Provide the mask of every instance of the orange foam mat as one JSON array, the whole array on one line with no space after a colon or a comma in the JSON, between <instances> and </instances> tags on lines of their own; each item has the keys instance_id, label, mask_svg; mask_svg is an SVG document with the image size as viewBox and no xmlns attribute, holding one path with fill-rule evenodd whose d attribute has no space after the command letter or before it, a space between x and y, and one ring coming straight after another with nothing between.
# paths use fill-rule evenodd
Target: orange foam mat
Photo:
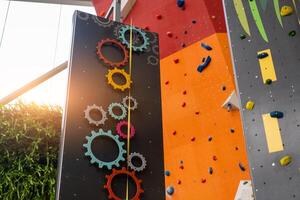
<instances>
[{"instance_id":1,"label":"orange foam mat","mask_svg":"<svg viewBox=\"0 0 300 200\"><path fill-rule=\"evenodd\" d=\"M221 106L234 89L233 77L231 63L229 55L229 50L226 46L228 43L226 33L219 33L208 37L189 46L161 60L161 75L164 141L165 161L165 169L170 171L171 175L166 177L166 187L171 186L175 187L175 192L171 197L175 200L181 200L185 199L192 200L233 200L240 181L250 179L245 147L241 124L240 115L238 111L229 112ZM213 58L210 64L201 74L197 70L197 66L202 63L202 59L209 55ZM212 46L213 50L209 51L201 47L201 41ZM239 162L247 169L243 172L239 166ZM213 171L212 175L208 172L211 167ZM178 63L174 62L178 59ZM212 138L211 142L208 138Z\"/></svg>"}]
</instances>

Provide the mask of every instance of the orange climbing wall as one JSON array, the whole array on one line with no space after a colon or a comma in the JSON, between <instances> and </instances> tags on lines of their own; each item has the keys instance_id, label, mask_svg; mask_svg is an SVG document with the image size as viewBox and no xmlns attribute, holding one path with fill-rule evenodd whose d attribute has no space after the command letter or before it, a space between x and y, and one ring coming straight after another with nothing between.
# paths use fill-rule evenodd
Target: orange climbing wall
<instances>
[{"instance_id":1,"label":"orange climbing wall","mask_svg":"<svg viewBox=\"0 0 300 200\"><path fill-rule=\"evenodd\" d=\"M241 171L238 163L241 163L248 169L239 112L237 111L230 112L220 107L234 89L234 85L233 81L229 56L225 56L224 51L228 51L227 41L227 37L225 33L218 34L214 34L200 41L161 60L161 70L163 113L165 160L165 169L171 171L171 176L166 177L166 186L175 186L175 192L172 196L173 199L187 200L197 200L201 199L210 200L233 200L240 180L249 179L248 171ZM201 73L197 72L197 67L208 54L212 57L212 63ZM213 51L207 51L200 46L201 42L207 43L213 47ZM213 175L208 174L211 166L213 170ZM179 59L179 63L175 64L174 60ZM180 167L183 160L183 169ZM221 89L226 85L226 90ZM209 137L213 138L209 143ZM234 129L233 134L230 129ZM181 184L177 183L181 180Z\"/></svg>"}]
</instances>

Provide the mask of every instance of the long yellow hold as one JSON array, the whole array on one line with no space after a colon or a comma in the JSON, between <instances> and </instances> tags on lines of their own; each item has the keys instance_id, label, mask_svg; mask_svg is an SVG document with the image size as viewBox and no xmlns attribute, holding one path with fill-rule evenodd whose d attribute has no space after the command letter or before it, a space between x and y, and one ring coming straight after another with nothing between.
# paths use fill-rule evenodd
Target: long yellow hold
<instances>
[{"instance_id":1,"label":"long yellow hold","mask_svg":"<svg viewBox=\"0 0 300 200\"><path fill-rule=\"evenodd\" d=\"M269 153L272 153L285 150L284 149L283 144L279 127L278 119L276 118L272 118L269 113L267 114L262 115L265 132L267 142Z\"/></svg>"},{"instance_id":2,"label":"long yellow hold","mask_svg":"<svg viewBox=\"0 0 300 200\"><path fill-rule=\"evenodd\" d=\"M267 49L259 52L257 52L257 55L263 53L267 53L268 55L267 57L260 59L259 60L260 67L263 80L264 84L269 78L273 82L277 80L276 73L273 61L272 54L270 49Z\"/></svg>"}]
</instances>

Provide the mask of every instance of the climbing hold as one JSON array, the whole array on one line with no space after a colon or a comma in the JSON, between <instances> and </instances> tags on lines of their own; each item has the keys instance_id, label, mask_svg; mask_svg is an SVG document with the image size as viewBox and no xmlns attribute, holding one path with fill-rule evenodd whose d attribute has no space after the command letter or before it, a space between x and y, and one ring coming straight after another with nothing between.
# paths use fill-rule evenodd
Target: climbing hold
<instances>
[{"instance_id":1,"label":"climbing hold","mask_svg":"<svg viewBox=\"0 0 300 200\"><path fill-rule=\"evenodd\" d=\"M282 7L280 12L281 16L288 16L292 14L293 12L293 8L290 6L282 6Z\"/></svg>"},{"instance_id":2,"label":"climbing hold","mask_svg":"<svg viewBox=\"0 0 300 200\"><path fill-rule=\"evenodd\" d=\"M172 36L173 38L173 34L171 32L167 32L167 36L171 38Z\"/></svg>"},{"instance_id":3,"label":"climbing hold","mask_svg":"<svg viewBox=\"0 0 300 200\"><path fill-rule=\"evenodd\" d=\"M234 133L235 131L232 127L230 130L231 133Z\"/></svg>"},{"instance_id":4,"label":"climbing hold","mask_svg":"<svg viewBox=\"0 0 300 200\"><path fill-rule=\"evenodd\" d=\"M170 195L174 195L172 194L176 191L175 190L173 186L169 186L167 189L167 194Z\"/></svg>"},{"instance_id":5,"label":"climbing hold","mask_svg":"<svg viewBox=\"0 0 300 200\"><path fill-rule=\"evenodd\" d=\"M212 47L204 43L201 43L201 46L207 50L209 51L212 50Z\"/></svg>"},{"instance_id":6,"label":"climbing hold","mask_svg":"<svg viewBox=\"0 0 300 200\"><path fill-rule=\"evenodd\" d=\"M198 22L196 20L192 20L192 23L195 24Z\"/></svg>"},{"instance_id":7,"label":"climbing hold","mask_svg":"<svg viewBox=\"0 0 300 200\"><path fill-rule=\"evenodd\" d=\"M192 136L191 141L195 141L196 139L197 138L193 137Z\"/></svg>"},{"instance_id":8,"label":"climbing hold","mask_svg":"<svg viewBox=\"0 0 300 200\"><path fill-rule=\"evenodd\" d=\"M180 185L182 183L181 180L178 180L177 183L178 184Z\"/></svg>"},{"instance_id":9,"label":"climbing hold","mask_svg":"<svg viewBox=\"0 0 300 200\"><path fill-rule=\"evenodd\" d=\"M144 29L148 31L150 30L149 26L145 26Z\"/></svg>"},{"instance_id":10,"label":"climbing hold","mask_svg":"<svg viewBox=\"0 0 300 200\"><path fill-rule=\"evenodd\" d=\"M268 57L268 53L264 52L260 53L257 55L258 60L259 59L262 59L266 57Z\"/></svg>"},{"instance_id":11,"label":"climbing hold","mask_svg":"<svg viewBox=\"0 0 300 200\"><path fill-rule=\"evenodd\" d=\"M181 164L179 168L183 170L184 168L183 163L182 166Z\"/></svg>"},{"instance_id":12,"label":"climbing hold","mask_svg":"<svg viewBox=\"0 0 300 200\"><path fill-rule=\"evenodd\" d=\"M213 138L212 136L209 136L208 139L209 142L211 142Z\"/></svg>"},{"instance_id":13,"label":"climbing hold","mask_svg":"<svg viewBox=\"0 0 300 200\"><path fill-rule=\"evenodd\" d=\"M213 172L213 168L211 167L209 167L209 174L211 174L212 176Z\"/></svg>"},{"instance_id":14,"label":"climbing hold","mask_svg":"<svg viewBox=\"0 0 300 200\"><path fill-rule=\"evenodd\" d=\"M217 157L215 156L213 156L213 160L216 161L217 161Z\"/></svg>"},{"instance_id":15,"label":"climbing hold","mask_svg":"<svg viewBox=\"0 0 300 200\"><path fill-rule=\"evenodd\" d=\"M176 135L178 133L175 131L174 130L173 135Z\"/></svg>"},{"instance_id":16,"label":"climbing hold","mask_svg":"<svg viewBox=\"0 0 300 200\"><path fill-rule=\"evenodd\" d=\"M170 176L171 174L172 173L168 170L166 170L165 173L166 176Z\"/></svg>"},{"instance_id":17,"label":"climbing hold","mask_svg":"<svg viewBox=\"0 0 300 200\"><path fill-rule=\"evenodd\" d=\"M179 59L177 58L173 60L175 64L178 64L179 63Z\"/></svg>"},{"instance_id":18,"label":"climbing hold","mask_svg":"<svg viewBox=\"0 0 300 200\"><path fill-rule=\"evenodd\" d=\"M165 85L168 85L169 83L169 81L167 81L166 80Z\"/></svg>"},{"instance_id":19,"label":"climbing hold","mask_svg":"<svg viewBox=\"0 0 300 200\"><path fill-rule=\"evenodd\" d=\"M196 115L199 115L201 113L199 112L195 112Z\"/></svg>"},{"instance_id":20,"label":"climbing hold","mask_svg":"<svg viewBox=\"0 0 300 200\"><path fill-rule=\"evenodd\" d=\"M182 42L181 47L185 48L183 47L186 47L186 45L187 44L183 43Z\"/></svg>"},{"instance_id":21,"label":"climbing hold","mask_svg":"<svg viewBox=\"0 0 300 200\"><path fill-rule=\"evenodd\" d=\"M246 109L249 110L253 110L255 103L252 101L248 101L246 104Z\"/></svg>"},{"instance_id":22,"label":"climbing hold","mask_svg":"<svg viewBox=\"0 0 300 200\"><path fill-rule=\"evenodd\" d=\"M184 92L183 90L183 95L186 95L187 93L186 89Z\"/></svg>"},{"instance_id":23,"label":"climbing hold","mask_svg":"<svg viewBox=\"0 0 300 200\"><path fill-rule=\"evenodd\" d=\"M197 69L199 73L200 72L201 73L210 63L211 62L211 58L212 57L208 56L203 63L199 65Z\"/></svg>"},{"instance_id":24,"label":"climbing hold","mask_svg":"<svg viewBox=\"0 0 300 200\"><path fill-rule=\"evenodd\" d=\"M202 178L201 181L202 183L206 183L206 179L204 178Z\"/></svg>"},{"instance_id":25,"label":"climbing hold","mask_svg":"<svg viewBox=\"0 0 300 200\"><path fill-rule=\"evenodd\" d=\"M272 111L271 113L270 111L270 116L273 118L279 118L277 119L283 118L284 115L283 112L277 111Z\"/></svg>"},{"instance_id":26,"label":"climbing hold","mask_svg":"<svg viewBox=\"0 0 300 200\"><path fill-rule=\"evenodd\" d=\"M286 166L289 165L292 161L292 157L288 155L287 155L283 157L282 157L279 162L280 162L281 167L282 166Z\"/></svg>"},{"instance_id":27,"label":"climbing hold","mask_svg":"<svg viewBox=\"0 0 300 200\"><path fill-rule=\"evenodd\" d=\"M185 107L186 105L185 101L182 105L182 107Z\"/></svg>"},{"instance_id":28,"label":"climbing hold","mask_svg":"<svg viewBox=\"0 0 300 200\"><path fill-rule=\"evenodd\" d=\"M159 21L160 20L162 19L162 15L156 15L156 17Z\"/></svg>"},{"instance_id":29,"label":"climbing hold","mask_svg":"<svg viewBox=\"0 0 300 200\"><path fill-rule=\"evenodd\" d=\"M296 35L296 31L294 30L293 30L289 32L289 36L292 37L294 37Z\"/></svg>"},{"instance_id":30,"label":"climbing hold","mask_svg":"<svg viewBox=\"0 0 300 200\"><path fill-rule=\"evenodd\" d=\"M246 171L246 169L242 163L239 163L239 167L242 171Z\"/></svg>"},{"instance_id":31,"label":"climbing hold","mask_svg":"<svg viewBox=\"0 0 300 200\"><path fill-rule=\"evenodd\" d=\"M246 38L246 35L244 34L240 34L240 39L242 40Z\"/></svg>"},{"instance_id":32,"label":"climbing hold","mask_svg":"<svg viewBox=\"0 0 300 200\"><path fill-rule=\"evenodd\" d=\"M181 8L185 6L185 0L177 0L177 6Z\"/></svg>"},{"instance_id":33,"label":"climbing hold","mask_svg":"<svg viewBox=\"0 0 300 200\"><path fill-rule=\"evenodd\" d=\"M265 82L265 84L270 85L272 84L272 80L271 79L267 79Z\"/></svg>"}]
</instances>

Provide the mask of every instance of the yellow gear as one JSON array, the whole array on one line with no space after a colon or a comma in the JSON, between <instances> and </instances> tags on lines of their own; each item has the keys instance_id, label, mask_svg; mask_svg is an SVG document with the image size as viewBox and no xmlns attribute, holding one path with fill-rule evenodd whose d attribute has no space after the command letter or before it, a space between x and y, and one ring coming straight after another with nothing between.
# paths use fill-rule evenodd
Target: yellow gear
<instances>
[{"instance_id":1,"label":"yellow gear","mask_svg":"<svg viewBox=\"0 0 300 200\"><path fill-rule=\"evenodd\" d=\"M130 75L126 73L124 69L121 69L115 68L111 70L108 70L108 74L106 76L108 80L108 84L112 85L114 89L118 89L123 91L130 88L130 86L132 82L130 79ZM120 85L115 82L114 83L113 76L115 74L119 74L123 75L123 76L125 79L125 84L121 85Z\"/></svg>"}]
</instances>

